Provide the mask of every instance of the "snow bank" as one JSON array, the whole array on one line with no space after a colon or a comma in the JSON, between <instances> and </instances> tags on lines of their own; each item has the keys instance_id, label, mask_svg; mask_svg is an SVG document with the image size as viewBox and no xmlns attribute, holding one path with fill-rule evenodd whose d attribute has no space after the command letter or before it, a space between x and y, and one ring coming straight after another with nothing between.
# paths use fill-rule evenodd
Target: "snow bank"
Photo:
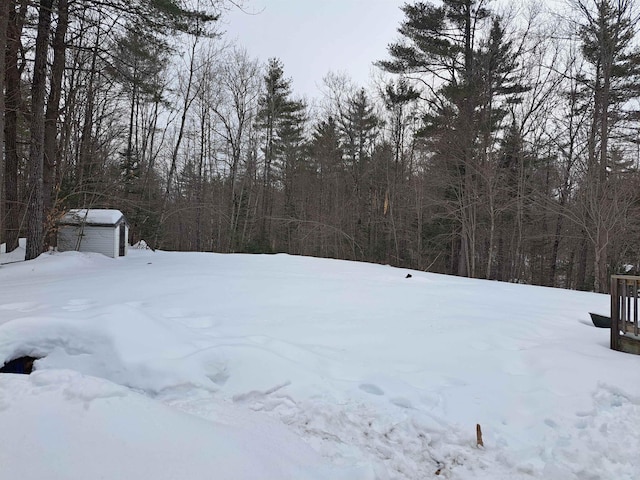
<instances>
[{"instance_id":1,"label":"snow bank","mask_svg":"<svg viewBox=\"0 0 640 480\"><path fill-rule=\"evenodd\" d=\"M323 466L320 458L312 449L282 428L272 424L240 428L186 414L106 381L63 370L44 370L28 376L0 375L0 445L0 461L3 477L25 480L84 480L90 478L126 479L143 478L158 480L226 478L231 479L307 479L341 478L339 472Z\"/></svg>"},{"instance_id":2,"label":"snow bank","mask_svg":"<svg viewBox=\"0 0 640 480\"><path fill-rule=\"evenodd\" d=\"M13 263L21 261L24 261L25 257L26 249L26 238L20 238L18 242L18 248L17 248L10 252L6 252L6 243L0 244L0 265L9 263Z\"/></svg>"}]
</instances>

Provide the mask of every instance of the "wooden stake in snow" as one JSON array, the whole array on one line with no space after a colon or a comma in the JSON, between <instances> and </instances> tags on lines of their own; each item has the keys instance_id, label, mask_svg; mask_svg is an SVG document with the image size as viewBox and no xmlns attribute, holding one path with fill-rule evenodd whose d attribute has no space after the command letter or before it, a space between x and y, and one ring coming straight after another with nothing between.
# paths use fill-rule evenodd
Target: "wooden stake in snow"
<instances>
[{"instance_id":1,"label":"wooden stake in snow","mask_svg":"<svg viewBox=\"0 0 640 480\"><path fill-rule=\"evenodd\" d=\"M480 424L477 424L476 426L477 446L480 447L484 447L483 441L482 438L482 432Z\"/></svg>"}]
</instances>

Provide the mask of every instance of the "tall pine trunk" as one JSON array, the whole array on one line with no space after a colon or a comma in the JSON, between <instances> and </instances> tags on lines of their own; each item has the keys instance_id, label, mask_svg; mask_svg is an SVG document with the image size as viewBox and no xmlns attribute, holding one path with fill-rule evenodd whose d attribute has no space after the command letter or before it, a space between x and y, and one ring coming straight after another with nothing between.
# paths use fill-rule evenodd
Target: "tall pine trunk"
<instances>
[{"instance_id":1,"label":"tall pine trunk","mask_svg":"<svg viewBox=\"0 0 640 480\"><path fill-rule=\"evenodd\" d=\"M47 244L53 245L55 241L55 236L51 235L54 220L53 216L53 193L55 186L55 170L59 162L58 133L58 122L60 115L60 104L62 89L62 81L65 67L66 47L65 39L68 25L68 0L58 0L57 10L58 14L56 31L53 40L53 60L47 105L45 115L44 139L43 202L48 238L44 239Z\"/></svg>"},{"instance_id":2,"label":"tall pine trunk","mask_svg":"<svg viewBox=\"0 0 640 480\"><path fill-rule=\"evenodd\" d=\"M0 205L3 205L3 181L4 163L3 165L4 153L5 97L4 95L5 85L5 54L7 47L7 33L10 1L6 0L0 3ZM3 213L0 208L0 243L4 241L3 217Z\"/></svg>"},{"instance_id":3,"label":"tall pine trunk","mask_svg":"<svg viewBox=\"0 0 640 480\"><path fill-rule=\"evenodd\" d=\"M29 197L28 212L26 260L35 259L43 250L43 172L44 156L45 104L48 42L51 24L52 8L53 0L40 0L39 12L31 96L31 140L29 156Z\"/></svg>"},{"instance_id":4,"label":"tall pine trunk","mask_svg":"<svg viewBox=\"0 0 640 480\"><path fill-rule=\"evenodd\" d=\"M4 117L5 159L4 182L4 232L7 251L11 251L18 247L18 241L20 230L19 212L20 208L18 193L18 113L21 102L21 68L19 67L18 56L21 46L20 39L27 7L26 0L19 2L9 2L7 33L7 48L5 54L5 108Z\"/></svg>"}]
</instances>

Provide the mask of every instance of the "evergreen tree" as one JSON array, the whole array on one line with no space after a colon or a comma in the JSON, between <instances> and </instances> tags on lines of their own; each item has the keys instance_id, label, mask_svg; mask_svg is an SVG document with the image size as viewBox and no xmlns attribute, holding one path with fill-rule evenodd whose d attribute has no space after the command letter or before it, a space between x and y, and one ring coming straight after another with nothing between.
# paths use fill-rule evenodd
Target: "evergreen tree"
<instances>
[{"instance_id":1,"label":"evergreen tree","mask_svg":"<svg viewBox=\"0 0 640 480\"><path fill-rule=\"evenodd\" d=\"M122 86L123 92L126 96L129 104L126 147L122 153L121 166L125 189L125 196L130 195L134 180L140 176L141 160L137 139L139 134L137 130L138 124L136 116L144 103L151 103L156 99L162 96L162 72L165 67L169 50L165 41L152 32L144 32L140 25L132 24L126 29L125 34L117 39L110 71L114 77Z\"/></svg>"},{"instance_id":2,"label":"evergreen tree","mask_svg":"<svg viewBox=\"0 0 640 480\"><path fill-rule=\"evenodd\" d=\"M374 210L376 209L376 192L373 187L374 177L374 166L372 160L378 138L379 129L381 121L375 112L375 108L364 89L360 89L350 98L346 102L342 109L339 119L341 146L347 171L351 174L353 206L352 219L353 236L358 244L365 247L365 255L371 251Z\"/></svg>"},{"instance_id":3,"label":"evergreen tree","mask_svg":"<svg viewBox=\"0 0 640 480\"><path fill-rule=\"evenodd\" d=\"M591 96L591 120L587 143L588 149L585 184L582 190L583 198L583 224L594 248L594 290L604 292L608 291L608 251L617 231L624 227L625 216L618 213L626 211L615 191L621 186L612 186L611 172L617 171L613 163L621 161L612 154L610 141L615 128L623 119L637 117L637 113L629 110L630 99L639 97L638 85L640 78L640 54L634 46L633 41L636 31L637 18L631 0L574 0L574 7L581 15L582 20L578 27L582 43L582 53L592 68L591 75L584 79L589 87Z\"/></svg>"},{"instance_id":4,"label":"evergreen tree","mask_svg":"<svg viewBox=\"0 0 640 480\"><path fill-rule=\"evenodd\" d=\"M42 253L44 242L44 223L43 214L44 200L43 181L44 159L45 107L47 68L47 53L50 31L53 0L40 0L33 75L31 93L32 106L30 127L29 172L29 184L30 200L28 210L27 244L26 248L25 259L30 260L36 258Z\"/></svg>"},{"instance_id":5,"label":"evergreen tree","mask_svg":"<svg viewBox=\"0 0 640 480\"><path fill-rule=\"evenodd\" d=\"M492 174L493 166L487 164L492 152L496 135L507 112L506 104L518 101L518 95L525 91L513 77L516 64L511 43L506 38L501 18L492 17L483 0L443 0L442 5L437 6L424 2L404 6L405 19L399 30L405 39L388 47L391 59L377 63L389 72L412 76L422 81L431 93L427 98L428 108L424 118L424 127L421 132L433 154L431 159L439 166L434 170L441 178L441 187L448 204L444 213L454 221L452 228L453 250L457 252L452 271L462 275L475 276L481 273L477 267L481 233L478 229L483 213L478 200L491 185L495 180Z\"/></svg>"},{"instance_id":6,"label":"evergreen tree","mask_svg":"<svg viewBox=\"0 0 640 480\"><path fill-rule=\"evenodd\" d=\"M5 136L4 132L5 124L5 87L6 67L5 62L7 46L9 17L10 8L14 8L13 3L8 0L0 4L0 159L3 159L0 166L0 192L3 191L2 185L4 161L5 157ZM5 241L2 226L4 222L4 214L0 201L0 244Z\"/></svg>"},{"instance_id":7,"label":"evergreen tree","mask_svg":"<svg viewBox=\"0 0 640 480\"><path fill-rule=\"evenodd\" d=\"M322 184L324 179L333 174L337 174L341 171L342 157L342 152L340 148L338 126L334 116L328 116L326 120L319 121L313 129L310 147L311 153L311 158L318 173Z\"/></svg>"},{"instance_id":8,"label":"evergreen tree","mask_svg":"<svg viewBox=\"0 0 640 480\"><path fill-rule=\"evenodd\" d=\"M349 99L340 115L339 121L342 150L345 156L345 163L349 167L357 190L359 189L368 166L377 136L380 120L373 110L375 108L364 89L360 89L356 94Z\"/></svg>"},{"instance_id":9,"label":"evergreen tree","mask_svg":"<svg viewBox=\"0 0 640 480\"><path fill-rule=\"evenodd\" d=\"M20 232L22 203L19 194L19 159L22 153L20 145L19 132L22 126L21 121L22 106L24 102L22 90L21 75L25 65L21 58L23 28L25 23L28 5L26 1L19 2L15 0L8 3L7 33L5 56L5 110L0 113L4 118L4 197L3 220L4 235L7 251L11 251L18 247Z\"/></svg>"},{"instance_id":10,"label":"evergreen tree","mask_svg":"<svg viewBox=\"0 0 640 480\"><path fill-rule=\"evenodd\" d=\"M383 94L383 98L386 108L391 115L390 128L391 139L394 151L394 183L398 180L398 176L404 174L404 150L407 134L407 123L411 118L413 112L407 110L410 105L420 98L420 92L411 85L405 77L401 77L397 82L392 82L386 85Z\"/></svg>"},{"instance_id":11,"label":"evergreen tree","mask_svg":"<svg viewBox=\"0 0 640 480\"><path fill-rule=\"evenodd\" d=\"M345 256L342 249L343 237L340 233L347 228L345 217L345 207L347 200L345 181L346 171L344 167L343 154L340 145L340 136L339 129L336 119L331 115L320 121L313 127L309 146L310 166L313 172L310 183L307 187L311 192L313 202L312 207L317 227L316 244L313 254L331 257L338 257Z\"/></svg>"},{"instance_id":12,"label":"evergreen tree","mask_svg":"<svg viewBox=\"0 0 640 480\"><path fill-rule=\"evenodd\" d=\"M259 109L257 115L257 127L263 134L263 153L264 159L263 180L262 221L259 243L268 251L272 243L271 232L271 219L273 212L273 192L276 178L283 179L287 168L292 168L302 140L302 134L304 127L306 106L303 102L292 98L291 80L284 76L283 63L278 59L274 58L269 60L266 74L264 78L264 89L259 101Z\"/></svg>"},{"instance_id":13,"label":"evergreen tree","mask_svg":"<svg viewBox=\"0 0 640 480\"><path fill-rule=\"evenodd\" d=\"M491 22L491 26L487 39L481 42L475 57L476 66L474 70L475 79L474 84L476 91L474 95L478 98L477 116L478 120L477 128L482 140L480 154L486 157L489 153L491 136L501 129L502 122L509 113L513 105L519 103L523 94L528 91L529 87L524 86L515 75L517 67L517 60L513 48L513 42L507 39L501 17L494 16Z\"/></svg>"},{"instance_id":14,"label":"evergreen tree","mask_svg":"<svg viewBox=\"0 0 640 480\"><path fill-rule=\"evenodd\" d=\"M406 4L401 8L406 16L399 30L405 39L388 47L392 60L379 62L380 66L389 72L403 74L427 74L443 86L431 98L431 111L427 119L428 128L424 131L444 125L455 133L455 142L440 143L438 148L451 164L451 168L460 178L451 178L451 187L455 203L453 210L458 217L459 225L456 247L458 260L457 273L461 275L474 275L474 259L476 212L474 197L474 149L478 133L475 122L479 101L476 69L477 69L475 42L478 32L489 15L483 1L471 0L443 0L441 7L424 2L418 2L412 5ZM454 148L444 152L449 143ZM432 81L425 79L425 85L430 86Z\"/></svg>"}]
</instances>

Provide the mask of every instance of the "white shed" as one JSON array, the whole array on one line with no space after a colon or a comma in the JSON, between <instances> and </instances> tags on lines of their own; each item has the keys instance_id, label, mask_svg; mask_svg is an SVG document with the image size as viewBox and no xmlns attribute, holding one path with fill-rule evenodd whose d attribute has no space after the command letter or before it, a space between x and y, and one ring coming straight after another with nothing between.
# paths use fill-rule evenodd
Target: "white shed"
<instances>
[{"instance_id":1,"label":"white shed","mask_svg":"<svg viewBox=\"0 0 640 480\"><path fill-rule=\"evenodd\" d=\"M101 253L113 258L126 255L128 248L128 234L129 226L123 214L119 210L103 209L72 209L67 212L58 224L58 251L76 251Z\"/></svg>"}]
</instances>

